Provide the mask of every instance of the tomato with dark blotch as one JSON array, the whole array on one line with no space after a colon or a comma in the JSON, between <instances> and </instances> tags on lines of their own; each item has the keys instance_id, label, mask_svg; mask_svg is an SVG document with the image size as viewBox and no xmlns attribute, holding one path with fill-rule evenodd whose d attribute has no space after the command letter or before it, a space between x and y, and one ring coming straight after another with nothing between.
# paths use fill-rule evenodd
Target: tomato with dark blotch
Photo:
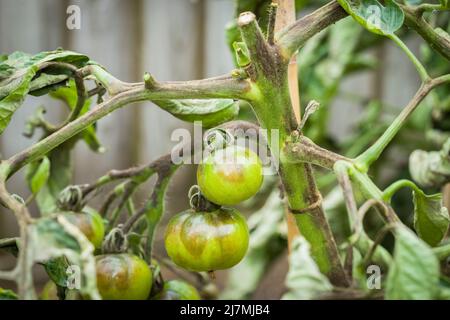
<instances>
[{"instance_id":1,"label":"tomato with dark blotch","mask_svg":"<svg viewBox=\"0 0 450 320\"><path fill-rule=\"evenodd\" d=\"M221 205L235 205L254 196L259 190L263 181L263 169L261 161L257 154L249 149L231 145L224 148L215 150L205 158L203 162L198 166L197 175L197 181L203 195L212 202Z\"/></svg>"},{"instance_id":2,"label":"tomato with dark blotch","mask_svg":"<svg viewBox=\"0 0 450 320\"><path fill-rule=\"evenodd\" d=\"M174 263L183 268L194 271L212 271L230 268L240 262L244 256L248 248L249 238L249 231L244 217L236 210L228 208L221 208L211 212L197 212L191 209L174 216L170 221L165 232L165 245L167 253Z\"/></svg>"},{"instance_id":3,"label":"tomato with dark blotch","mask_svg":"<svg viewBox=\"0 0 450 320\"><path fill-rule=\"evenodd\" d=\"M105 229L103 220L99 213L92 209L90 209L80 213L72 212L65 212L61 213L67 220L78 228L94 246L96 248L100 248L102 244L105 233Z\"/></svg>"},{"instance_id":4,"label":"tomato with dark blotch","mask_svg":"<svg viewBox=\"0 0 450 320\"><path fill-rule=\"evenodd\" d=\"M178 280L165 281L162 291L156 295L153 299L156 300L200 300L201 298L196 288L189 284L184 281Z\"/></svg>"},{"instance_id":5,"label":"tomato with dark blotch","mask_svg":"<svg viewBox=\"0 0 450 320\"><path fill-rule=\"evenodd\" d=\"M97 286L102 299L107 300L146 300L150 293L153 279L151 271L145 261L138 257L130 254L123 253L121 254L109 254L97 256L96 259Z\"/></svg>"}]
</instances>

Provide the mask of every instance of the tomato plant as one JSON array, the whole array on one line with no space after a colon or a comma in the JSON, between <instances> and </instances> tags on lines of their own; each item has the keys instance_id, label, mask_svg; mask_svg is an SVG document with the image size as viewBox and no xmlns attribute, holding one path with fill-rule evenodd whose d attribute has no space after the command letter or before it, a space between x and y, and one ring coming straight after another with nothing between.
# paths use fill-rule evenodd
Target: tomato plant
<instances>
[{"instance_id":1,"label":"tomato plant","mask_svg":"<svg viewBox=\"0 0 450 320\"><path fill-rule=\"evenodd\" d=\"M0 299L37 299L33 267L43 267L51 280L44 288L41 298L78 299L184 299L217 298L217 288L207 274L232 267L221 298L250 298L274 261L289 249L289 271L286 276L286 290L277 295L287 299L341 298L450 299L450 272L444 262L450 258L449 230L450 218L443 200L449 197L450 155L450 66L448 1L357 1L343 0L295 1L300 18L295 20L294 0L237 1L235 18L227 27L227 40L234 57L235 68L223 76L193 81L158 81L151 73L144 73L142 82L130 83L117 79L103 66L84 54L61 49L33 54L18 52L0 56L0 135L28 96L47 96L57 100L69 113L60 123L52 123L41 106L26 123L25 135L32 138L38 130L43 134L26 149L0 159L0 204L14 215L19 228L18 236L0 239L0 249L17 258L14 268L0 271L0 278L17 284L17 293L0 288ZM177 145L166 155L143 165L107 171L104 175L74 186L70 155L80 140L96 153L104 150L97 136L97 123L109 114L137 102L151 102L185 123L201 121L204 128L223 133L229 140L211 142L207 131L198 151L196 140ZM370 53L386 48L387 42L399 48L421 84L401 111L384 101L382 78L377 78L376 97L361 96L354 89L346 96L361 105L362 115L347 138L338 137L331 130L335 115L331 105L345 96L340 83L361 71L375 73L381 68ZM168 257L159 257L153 248L166 210L166 193L177 170L199 154L203 156L197 167L197 186L188 192L191 208L173 216L165 229L164 242ZM30 194L14 194L8 181L23 169ZM409 37L424 39L419 54L415 54L402 39ZM262 149L270 162L275 175L264 177ZM179 280L163 280L169 270L181 278L194 278L195 286ZM245 143L257 142L257 148L233 145L243 136ZM152 192L144 190L152 178Z\"/></svg>"}]
</instances>

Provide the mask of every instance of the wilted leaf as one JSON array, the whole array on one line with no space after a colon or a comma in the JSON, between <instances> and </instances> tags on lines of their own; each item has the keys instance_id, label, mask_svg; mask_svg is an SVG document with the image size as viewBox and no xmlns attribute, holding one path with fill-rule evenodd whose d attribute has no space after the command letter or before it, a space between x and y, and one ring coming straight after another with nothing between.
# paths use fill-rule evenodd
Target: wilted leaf
<instances>
[{"instance_id":1,"label":"wilted leaf","mask_svg":"<svg viewBox=\"0 0 450 320\"><path fill-rule=\"evenodd\" d=\"M414 220L414 227L421 239L422 239L431 246L435 246L440 243L446 234L449 226L450 220L447 209L442 203L442 194L427 195L420 191L413 191L414 211L415 211Z\"/></svg>"},{"instance_id":2,"label":"wilted leaf","mask_svg":"<svg viewBox=\"0 0 450 320\"><path fill-rule=\"evenodd\" d=\"M40 96L44 95L53 90L55 90L60 87L66 85L66 80L70 77L65 74L60 74L54 75L52 74L42 73L38 78L32 81L30 85L29 94L36 96Z\"/></svg>"},{"instance_id":3,"label":"wilted leaf","mask_svg":"<svg viewBox=\"0 0 450 320\"><path fill-rule=\"evenodd\" d=\"M45 252L45 248L69 249L79 253L80 247L76 239L69 234L65 230L55 218L40 218L34 226L38 237L35 239L39 242L34 244L36 248L43 248L39 251Z\"/></svg>"},{"instance_id":4,"label":"wilted leaf","mask_svg":"<svg viewBox=\"0 0 450 320\"><path fill-rule=\"evenodd\" d=\"M49 177L50 173L50 162L47 157L43 157L43 158L28 165L27 167L26 178L28 185L30 189L33 194L37 194L41 188L45 185Z\"/></svg>"},{"instance_id":5,"label":"wilted leaf","mask_svg":"<svg viewBox=\"0 0 450 320\"><path fill-rule=\"evenodd\" d=\"M338 1L347 13L351 15L354 19L371 32L382 35L391 35L403 25L404 18L404 14L400 7L392 0L384 0L385 6L383 6L378 0L338 0Z\"/></svg>"},{"instance_id":6,"label":"wilted leaf","mask_svg":"<svg viewBox=\"0 0 450 320\"><path fill-rule=\"evenodd\" d=\"M296 300L303 299L314 299L325 293L330 292L333 288L327 277L320 272L318 267L311 255L310 250L310 246L306 239L300 236L298 236L292 243L292 249L289 260L289 270L286 281L286 284L289 290L283 297L283 299L292 299Z\"/></svg>"},{"instance_id":7,"label":"wilted leaf","mask_svg":"<svg viewBox=\"0 0 450 320\"><path fill-rule=\"evenodd\" d=\"M162 100L154 101L155 104L176 117L181 120L189 122L201 121L204 128L210 128L233 119L236 117L239 111L239 106L237 102L231 99L186 99L184 100Z\"/></svg>"},{"instance_id":8,"label":"wilted leaf","mask_svg":"<svg viewBox=\"0 0 450 320\"><path fill-rule=\"evenodd\" d=\"M55 50L57 51L42 52L33 56L20 52L15 52L7 57L9 58L0 63L0 133L2 133L9 123L14 112L20 107L31 88L31 84L39 69L43 64L50 61L71 63L77 66L80 66L89 61L87 57L83 55L69 51ZM42 82L39 86L42 88Z\"/></svg>"},{"instance_id":9,"label":"wilted leaf","mask_svg":"<svg viewBox=\"0 0 450 320\"><path fill-rule=\"evenodd\" d=\"M33 261L29 261L31 264L35 262L44 263L49 274L55 282L64 286L69 285L64 274L68 269L64 269L65 265L64 259L66 259L71 267L75 268L71 274L75 277L79 276L74 283L80 286L79 289L82 294L93 299L100 299L96 284L95 259L93 255L94 251L94 247L80 230L68 221L61 215L55 217L51 217L40 218L28 227L29 240L27 244L30 252L33 252ZM76 273L77 268L80 273Z\"/></svg>"},{"instance_id":10,"label":"wilted leaf","mask_svg":"<svg viewBox=\"0 0 450 320\"><path fill-rule=\"evenodd\" d=\"M386 284L386 299L392 299L396 300L401 299L417 299L424 300L437 298L439 293L439 282L440 268L438 260L429 246L421 240L410 230L404 226L398 226L396 229L396 242L394 252L394 259L389 271Z\"/></svg>"}]
</instances>

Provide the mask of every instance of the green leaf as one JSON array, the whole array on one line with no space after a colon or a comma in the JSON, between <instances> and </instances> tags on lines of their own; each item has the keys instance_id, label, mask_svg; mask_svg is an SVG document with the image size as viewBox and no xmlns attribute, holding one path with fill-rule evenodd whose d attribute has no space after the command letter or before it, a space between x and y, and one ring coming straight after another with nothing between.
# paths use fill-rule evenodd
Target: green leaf
<instances>
[{"instance_id":1,"label":"green leaf","mask_svg":"<svg viewBox=\"0 0 450 320\"><path fill-rule=\"evenodd\" d=\"M42 215L47 215L57 211L57 200L61 191L67 186L71 184L72 178L71 151L76 140L72 138L51 152L48 156L51 164L50 169L50 175L46 183L36 195L36 201L41 214Z\"/></svg>"},{"instance_id":2,"label":"green leaf","mask_svg":"<svg viewBox=\"0 0 450 320\"><path fill-rule=\"evenodd\" d=\"M449 226L450 220L447 208L442 205L442 194L427 195L418 190L413 192L414 209L415 213L414 218L414 227L421 239L422 239L431 246L435 246L439 244L446 234Z\"/></svg>"},{"instance_id":3,"label":"green leaf","mask_svg":"<svg viewBox=\"0 0 450 320\"><path fill-rule=\"evenodd\" d=\"M53 75L53 74L42 73L38 78L32 81L30 85L29 94L36 96L40 96L44 95L53 90L55 90L60 87L66 85L66 81L69 77L68 75L62 74Z\"/></svg>"},{"instance_id":4,"label":"green leaf","mask_svg":"<svg viewBox=\"0 0 450 320\"><path fill-rule=\"evenodd\" d=\"M69 51L57 50L56 51L42 52L33 56L20 52L15 52L8 56L8 58L0 63L0 135L9 123L15 111L20 107L31 88L31 84L35 77L40 77L37 74L40 68L44 63L53 61L56 62L63 62L72 64L78 67L88 62L88 58L83 55ZM48 77L36 86L43 90L43 85L49 81Z\"/></svg>"},{"instance_id":5,"label":"green leaf","mask_svg":"<svg viewBox=\"0 0 450 320\"><path fill-rule=\"evenodd\" d=\"M439 291L439 286L440 266L438 260L429 246L415 235L412 231L400 224L396 229L396 242L394 252L394 259L389 271L386 282L386 299L399 300L397 299L419 300L438 299Z\"/></svg>"},{"instance_id":6,"label":"green leaf","mask_svg":"<svg viewBox=\"0 0 450 320\"><path fill-rule=\"evenodd\" d=\"M384 0L385 6L383 6L378 0L337 0L348 14L349 14L359 23L369 31L381 35L391 35L403 25L404 19L404 14L401 8L392 0Z\"/></svg>"},{"instance_id":7,"label":"green leaf","mask_svg":"<svg viewBox=\"0 0 450 320\"><path fill-rule=\"evenodd\" d=\"M12 290L0 288L0 300L18 300L18 296Z\"/></svg>"},{"instance_id":8,"label":"green leaf","mask_svg":"<svg viewBox=\"0 0 450 320\"><path fill-rule=\"evenodd\" d=\"M33 194L37 194L41 188L45 185L50 175L50 162L47 157L43 157L43 158L30 164L27 166L26 179L28 183L30 189Z\"/></svg>"},{"instance_id":9,"label":"green leaf","mask_svg":"<svg viewBox=\"0 0 450 320\"><path fill-rule=\"evenodd\" d=\"M51 280L57 285L61 287L66 287L67 285L68 276L67 271L70 265L70 264L66 257L62 256L57 258L51 259L44 263L44 267Z\"/></svg>"},{"instance_id":10,"label":"green leaf","mask_svg":"<svg viewBox=\"0 0 450 320\"><path fill-rule=\"evenodd\" d=\"M234 42L233 45L236 61L238 66L241 67L245 67L249 65L251 63L250 56L248 49L245 43L243 42Z\"/></svg>"},{"instance_id":11,"label":"green leaf","mask_svg":"<svg viewBox=\"0 0 450 320\"><path fill-rule=\"evenodd\" d=\"M187 99L183 100L162 100L154 101L154 103L177 118L184 121L190 122L201 121L203 126L203 127L210 128L235 118L239 111L239 106L237 102L231 99Z\"/></svg>"},{"instance_id":12,"label":"green leaf","mask_svg":"<svg viewBox=\"0 0 450 320\"><path fill-rule=\"evenodd\" d=\"M333 288L327 277L320 272L318 267L313 258L311 257L310 246L306 239L300 236L297 236L292 243L292 249L289 261L289 270L286 281L286 284L289 290L283 297L283 299L296 300L306 300L316 298L325 293L330 292Z\"/></svg>"},{"instance_id":13,"label":"green leaf","mask_svg":"<svg viewBox=\"0 0 450 320\"><path fill-rule=\"evenodd\" d=\"M440 4L445 8L450 8L450 2L447 0L440 0Z\"/></svg>"}]
</instances>

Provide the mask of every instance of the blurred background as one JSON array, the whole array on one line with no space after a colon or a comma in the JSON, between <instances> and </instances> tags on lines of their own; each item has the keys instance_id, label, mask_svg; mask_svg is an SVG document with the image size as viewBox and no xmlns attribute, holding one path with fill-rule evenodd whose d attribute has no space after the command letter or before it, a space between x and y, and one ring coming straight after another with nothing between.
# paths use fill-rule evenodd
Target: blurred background
<instances>
[{"instance_id":1,"label":"blurred background","mask_svg":"<svg viewBox=\"0 0 450 320\"><path fill-rule=\"evenodd\" d=\"M115 76L125 81L140 82L145 71L149 71L159 80L188 80L220 75L234 68L233 56L229 49L225 30L236 14L235 2L231 0L134 0L130 1L108 0L0 0L0 53L5 54L18 50L34 54L59 47L83 53L101 64ZM393 44L381 41L350 20L338 37L333 37L333 33L316 36L315 43L310 43L299 56L299 69L304 68L300 81L303 106L312 98L322 103L325 114L314 115L307 129L316 142L344 152L353 146L347 142L363 131L360 125L366 116L365 107L371 102L383 101L383 106L389 106L389 112L381 114L381 108L368 125L376 129L391 118L407 103L418 87L419 79L413 66ZM182 127L190 128L190 125L179 121L148 102L124 108L98 122L98 136L106 151L102 154L92 153L84 143L78 143L73 156L76 183L88 183L112 168L119 169L149 162L166 153L176 144L169 139L173 130ZM49 119L55 121L64 119L64 111L55 100L44 97L29 97L13 118L12 123L0 138L0 150L2 157L8 157L33 143L38 137L30 140L22 135L26 119L41 105L45 106ZM248 297L259 299L278 299L284 291L284 281L287 270L287 259L284 250L278 249L276 254ZM194 167L186 166L175 175L168 193L168 214L188 208L187 191L194 180ZM16 236L17 227L10 213L4 211L0 216L0 237ZM66 24L68 5L77 4L81 10L81 29L68 31ZM9 190L25 197L29 194L21 172L10 181ZM408 159L389 156L389 168L382 173L384 184L392 180L396 161L404 169ZM326 1L298 1L299 17L306 14ZM422 42L416 36L407 36L406 41L413 51L419 53ZM13 260L0 255L0 266L4 269L12 266ZM227 274L221 271L217 280L220 288L227 285ZM352 37L358 37L355 53L348 50ZM160 235L157 242L157 255L165 255ZM37 278L41 283L47 281L42 271L37 270ZM333 182L325 176L330 181L323 190L331 191ZM166 270L169 279L173 274Z\"/></svg>"}]
</instances>

